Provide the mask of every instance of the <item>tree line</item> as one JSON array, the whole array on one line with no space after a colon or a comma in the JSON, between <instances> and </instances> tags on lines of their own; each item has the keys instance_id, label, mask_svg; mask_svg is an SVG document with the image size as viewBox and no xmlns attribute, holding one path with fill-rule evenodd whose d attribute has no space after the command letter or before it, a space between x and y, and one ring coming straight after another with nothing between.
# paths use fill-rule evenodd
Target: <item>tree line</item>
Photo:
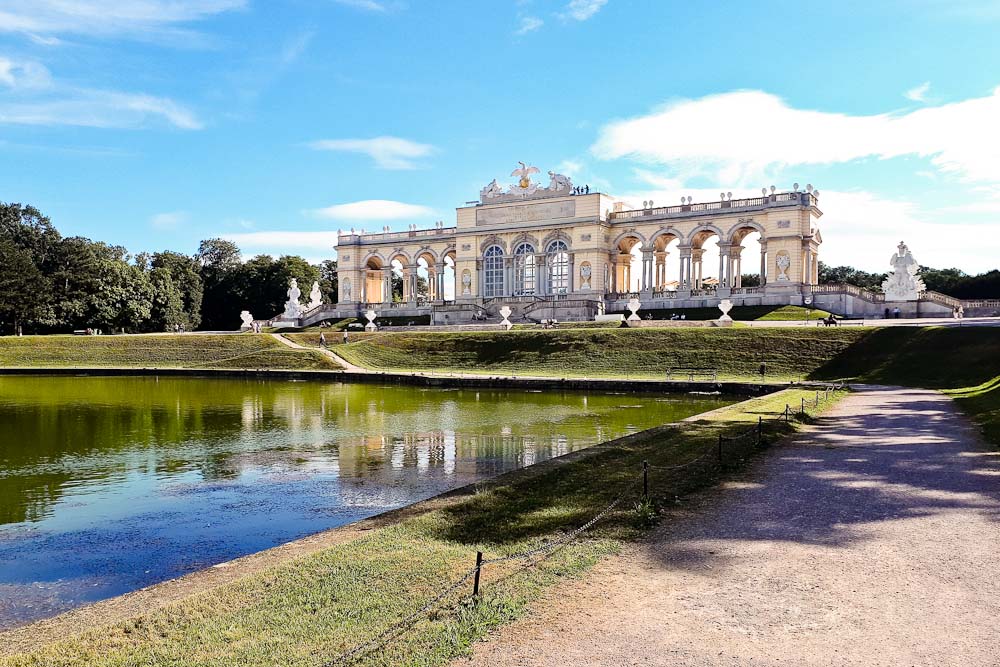
<instances>
[{"instance_id":1,"label":"tree line","mask_svg":"<svg viewBox=\"0 0 1000 667\"><path fill-rule=\"evenodd\" d=\"M972 276L957 268L937 269L925 266L920 266L919 276L924 282L928 290L942 293L960 299L983 299L1000 297L1000 270L993 270ZM819 268L819 280L820 284L845 283L864 288L877 293L881 292L883 283L888 273L872 273L846 266L831 267L820 261Z\"/></svg>"},{"instance_id":2,"label":"tree line","mask_svg":"<svg viewBox=\"0 0 1000 667\"><path fill-rule=\"evenodd\" d=\"M302 257L287 255L276 259L262 254L243 262L241 251L232 241L216 238L202 241L195 256L169 251L131 255L125 248L81 237L62 237L49 218L30 205L0 203L0 333L51 333L87 329L134 332L157 332L183 330L234 330L240 325L239 312L245 308L262 320L282 312L290 278L295 277L306 294L314 281L319 282L325 303L337 302L336 261L328 260L313 266Z\"/></svg>"}]
</instances>

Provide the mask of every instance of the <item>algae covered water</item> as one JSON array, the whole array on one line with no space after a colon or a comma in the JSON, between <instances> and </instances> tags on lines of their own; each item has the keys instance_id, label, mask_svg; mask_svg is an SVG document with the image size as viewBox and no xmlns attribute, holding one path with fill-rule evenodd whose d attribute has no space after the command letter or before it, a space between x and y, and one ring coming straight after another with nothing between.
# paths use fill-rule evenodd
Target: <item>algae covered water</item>
<instances>
[{"instance_id":1,"label":"algae covered water","mask_svg":"<svg viewBox=\"0 0 1000 667\"><path fill-rule=\"evenodd\" d=\"M731 403L730 397L661 397L627 394L424 388L298 381L136 377L0 377L0 628L9 627L129 591L438 494L449 489L624 435Z\"/></svg>"}]
</instances>

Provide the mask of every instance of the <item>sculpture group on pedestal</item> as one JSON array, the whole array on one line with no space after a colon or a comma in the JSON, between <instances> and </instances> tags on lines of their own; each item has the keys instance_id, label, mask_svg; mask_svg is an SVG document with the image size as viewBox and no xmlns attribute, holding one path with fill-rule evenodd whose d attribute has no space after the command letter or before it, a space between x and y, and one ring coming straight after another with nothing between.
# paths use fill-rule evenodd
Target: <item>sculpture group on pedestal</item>
<instances>
[{"instance_id":1,"label":"sculpture group on pedestal","mask_svg":"<svg viewBox=\"0 0 1000 667\"><path fill-rule=\"evenodd\" d=\"M926 287L923 281L918 276L919 264L913 257L905 243L901 242L897 248L897 252L890 258L890 265L893 270L889 273L882 286L886 301L917 301L921 292L925 291Z\"/></svg>"},{"instance_id":2,"label":"sculpture group on pedestal","mask_svg":"<svg viewBox=\"0 0 1000 667\"><path fill-rule=\"evenodd\" d=\"M296 319L301 315L302 307L299 301L301 295L301 291L298 286L296 278L291 278L289 282L289 288L287 292L288 299L284 305L283 318L290 319Z\"/></svg>"}]
</instances>

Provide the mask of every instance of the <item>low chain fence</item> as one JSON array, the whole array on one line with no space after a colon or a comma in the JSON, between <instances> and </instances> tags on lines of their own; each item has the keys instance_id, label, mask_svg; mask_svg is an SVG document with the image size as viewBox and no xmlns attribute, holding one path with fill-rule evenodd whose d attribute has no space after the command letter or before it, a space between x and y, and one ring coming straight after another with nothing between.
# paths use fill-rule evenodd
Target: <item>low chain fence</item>
<instances>
[{"instance_id":1,"label":"low chain fence","mask_svg":"<svg viewBox=\"0 0 1000 667\"><path fill-rule=\"evenodd\" d=\"M650 500L650 472L664 473L664 478L674 478L683 473L689 484L675 483L671 488L679 493L686 492L685 486L697 487L703 476L725 470L732 464L741 462L765 445L764 430L765 419L761 416L753 427L735 434L719 434L716 444L708 447L686 462L665 466L652 465L643 460L640 473L610 502L585 523L557 538L521 552L486 559L483 552L477 550L474 564L417 609L391 625L369 640L355 646L331 660L321 663L321 667L332 667L351 664L385 646L435 610L443 607L451 595L471 582L471 599L478 599L481 593L481 575L486 567L520 561L524 569L533 567L574 541L620 506L641 485L641 501ZM798 410L793 412L791 405L787 403L784 411L770 421L789 422L806 415L806 406L817 407L845 386L840 382L816 391L814 399L810 401L803 397ZM470 596L464 596L460 602L467 602ZM448 608L456 609L460 603L455 603Z\"/></svg>"}]
</instances>

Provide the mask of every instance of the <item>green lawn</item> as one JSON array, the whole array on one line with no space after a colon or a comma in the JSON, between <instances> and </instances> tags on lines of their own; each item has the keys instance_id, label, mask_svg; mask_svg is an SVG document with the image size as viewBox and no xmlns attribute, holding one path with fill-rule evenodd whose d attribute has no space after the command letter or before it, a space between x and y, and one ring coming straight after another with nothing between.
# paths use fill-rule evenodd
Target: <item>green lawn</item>
<instances>
[{"instance_id":1,"label":"green lawn","mask_svg":"<svg viewBox=\"0 0 1000 667\"><path fill-rule=\"evenodd\" d=\"M576 456L562 465L540 465L481 486L475 493L449 498L442 507L369 532L360 538L109 626L68 637L27 654L0 659L5 667L38 667L162 665L263 667L272 665L314 667L371 638L430 599L472 566L477 549L491 557L513 553L551 541L587 521L626 488L632 488L626 500L582 538L529 569L522 569L520 561L490 566L483 572L483 595L475 605L469 601L470 582L448 597L444 609L420 620L410 631L357 663L363 665L443 665L452 657L468 652L473 641L525 612L527 604L560 578L575 575L642 534L649 514L637 507L641 462L647 459L653 466L670 466L710 454L697 466L673 473L652 469L649 482L653 504L674 502L675 496L712 481L717 473L715 453L718 435L743 432L765 416L765 440L772 441L794 429L794 425L770 420L789 405L814 396L813 392L790 390L714 412L699 421L661 427Z\"/></svg>"},{"instance_id":2,"label":"green lawn","mask_svg":"<svg viewBox=\"0 0 1000 667\"><path fill-rule=\"evenodd\" d=\"M11 337L0 337L0 367L121 367L293 369L335 369L340 368L326 357L313 351L293 350L268 335L243 334L221 335L164 335L142 336L76 336L66 335Z\"/></svg>"},{"instance_id":3,"label":"green lawn","mask_svg":"<svg viewBox=\"0 0 1000 667\"><path fill-rule=\"evenodd\" d=\"M718 370L721 379L759 379L760 362L766 362L768 380L801 380L869 334L872 330L858 327L841 329L809 328L769 328L583 329L577 330L437 333L431 332L386 333L345 345L335 345L334 350L353 364L379 370L400 370L589 377L617 376L663 378L668 368L702 368Z\"/></svg>"},{"instance_id":4,"label":"green lawn","mask_svg":"<svg viewBox=\"0 0 1000 667\"><path fill-rule=\"evenodd\" d=\"M730 312L730 316L736 321L795 321L808 320L812 321L830 316L827 311L788 305L784 306L734 306ZM638 311L641 318L651 313L654 319L670 319L672 315L684 314L686 320L715 320L720 316L720 309L714 307L674 309L646 309Z\"/></svg>"}]
</instances>

